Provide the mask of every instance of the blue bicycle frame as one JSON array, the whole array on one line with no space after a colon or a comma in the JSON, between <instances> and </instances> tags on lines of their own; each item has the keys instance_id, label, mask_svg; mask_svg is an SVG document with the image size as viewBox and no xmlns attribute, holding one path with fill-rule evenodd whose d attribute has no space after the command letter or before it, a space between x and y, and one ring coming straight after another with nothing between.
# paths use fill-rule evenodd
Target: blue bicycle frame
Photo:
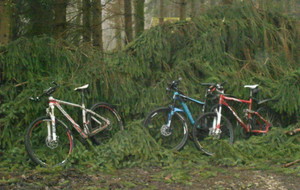
<instances>
[{"instance_id":1,"label":"blue bicycle frame","mask_svg":"<svg viewBox=\"0 0 300 190\"><path fill-rule=\"evenodd\" d=\"M188 100L195 103L202 105L203 105L202 112L206 111L205 110L206 101L204 102L191 98L180 93L176 91L173 94L173 98L174 102L173 105L170 105L171 111L168 116L168 126L170 126L171 120L173 115L177 112L181 112L185 113L189 120L192 125L196 124L195 123L195 121L190 110L184 100ZM180 104L182 107L182 109L175 107L175 102L178 100ZM205 100L207 96L207 92L205 95Z\"/></svg>"}]
</instances>

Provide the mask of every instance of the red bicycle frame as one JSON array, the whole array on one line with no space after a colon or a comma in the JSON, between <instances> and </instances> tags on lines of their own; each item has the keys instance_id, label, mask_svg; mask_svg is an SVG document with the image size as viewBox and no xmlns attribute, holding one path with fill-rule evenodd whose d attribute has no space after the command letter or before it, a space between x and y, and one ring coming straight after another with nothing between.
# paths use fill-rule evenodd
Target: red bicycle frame
<instances>
[{"instance_id":1,"label":"red bicycle frame","mask_svg":"<svg viewBox=\"0 0 300 190\"><path fill-rule=\"evenodd\" d=\"M226 106L232 113L237 120L239 124L243 127L246 132L257 133L266 133L268 132L271 125L268 121L261 116L258 112L252 110L252 107L253 99L251 98L248 100L237 99L237 98L225 96L224 94L220 94L219 97L219 107L217 113L217 124L216 128L220 128L221 116L222 105ZM247 113L247 119L250 121L252 117L253 114L258 116L262 122L266 124L265 130L253 129L252 128L251 124L249 123L246 124L237 114L235 110L225 101L232 101L248 104L248 109L244 110L245 113ZM256 124L261 124L260 121L255 121L258 123Z\"/></svg>"}]
</instances>

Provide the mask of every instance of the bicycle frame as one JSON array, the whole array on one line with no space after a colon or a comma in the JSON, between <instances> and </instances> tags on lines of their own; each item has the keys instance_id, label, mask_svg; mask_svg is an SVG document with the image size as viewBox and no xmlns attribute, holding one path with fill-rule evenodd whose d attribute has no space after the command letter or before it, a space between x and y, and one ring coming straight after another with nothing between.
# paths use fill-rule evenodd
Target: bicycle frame
<instances>
[{"instance_id":1,"label":"bicycle frame","mask_svg":"<svg viewBox=\"0 0 300 190\"><path fill-rule=\"evenodd\" d=\"M194 125L195 123L195 121L188 106L184 101L183 99L188 100L195 103L199 104L204 105L202 109L203 112L205 108L205 102L202 102L184 95L180 93L175 91L173 94L173 98L174 102L173 105L169 106L171 107L171 111L168 116L168 126L170 126L172 117L176 112L184 112L187 116L191 124ZM182 109L175 107L175 102L178 100L182 107Z\"/></svg>"},{"instance_id":2,"label":"bicycle frame","mask_svg":"<svg viewBox=\"0 0 300 190\"><path fill-rule=\"evenodd\" d=\"M47 114L50 116L52 122L51 123L51 128L48 124L48 136L47 138L55 141L57 137L56 135L55 120L55 115L54 113L55 107L71 122L73 126L76 130L83 138L87 138L105 129L110 123L110 121L96 113L89 109L86 109L84 103L81 105L56 99L51 96L49 98L49 108L46 109ZM82 110L83 124L83 130L74 120L63 108L60 104L66 105L79 108ZM91 131L88 125L89 123L87 120L86 115L87 113L91 113L92 115L97 117L98 118L92 117L95 121L96 122L101 125L102 124L97 118L102 120L106 123L104 125Z\"/></svg>"},{"instance_id":3,"label":"bicycle frame","mask_svg":"<svg viewBox=\"0 0 300 190\"><path fill-rule=\"evenodd\" d=\"M222 105L226 106L232 113L237 120L239 124L243 127L246 132L259 133L266 133L268 132L271 125L268 121L261 116L258 112L252 111L252 109L253 99L251 98L248 100L239 99L231 97L225 96L224 94L220 94L219 97L219 106L216 112L217 112L217 123L215 131L215 133L218 133L220 129ZM244 110L245 113L247 113L247 119L249 120L251 119L253 114L257 115L265 124L266 122L266 129L264 130L252 130L251 126L248 122L247 124L238 116L236 112L227 102L228 101L232 101L248 104L248 109Z\"/></svg>"}]
</instances>

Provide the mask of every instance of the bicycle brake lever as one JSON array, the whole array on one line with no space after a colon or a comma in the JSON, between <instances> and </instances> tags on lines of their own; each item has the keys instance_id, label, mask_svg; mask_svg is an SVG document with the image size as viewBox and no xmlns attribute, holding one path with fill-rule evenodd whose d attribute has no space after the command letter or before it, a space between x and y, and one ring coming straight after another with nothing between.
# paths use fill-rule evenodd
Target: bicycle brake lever
<instances>
[{"instance_id":1,"label":"bicycle brake lever","mask_svg":"<svg viewBox=\"0 0 300 190\"><path fill-rule=\"evenodd\" d=\"M52 81L52 85L53 83L56 87L57 86L59 85L54 81Z\"/></svg>"}]
</instances>

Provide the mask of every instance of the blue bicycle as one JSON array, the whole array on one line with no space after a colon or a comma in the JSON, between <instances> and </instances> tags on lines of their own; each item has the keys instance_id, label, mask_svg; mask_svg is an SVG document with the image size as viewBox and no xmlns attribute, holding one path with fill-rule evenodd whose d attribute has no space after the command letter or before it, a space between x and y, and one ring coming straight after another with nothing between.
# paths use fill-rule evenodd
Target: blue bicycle
<instances>
[{"instance_id":1,"label":"blue bicycle","mask_svg":"<svg viewBox=\"0 0 300 190\"><path fill-rule=\"evenodd\" d=\"M204 113L206 109L206 102L207 98L210 93L209 87L206 91L204 102L191 98L183 94L178 88L181 78L179 80L175 80L168 86L167 91L173 92L172 100L173 98L172 104L167 107L161 107L154 110L149 114L144 121L144 125L148 130L150 134L156 141L160 145L165 148L175 150L180 150L185 144L189 135L188 126L184 116L180 113L185 113L192 126L196 123L189 108L185 101L190 101L202 106L202 113ZM181 106L179 109L177 105Z\"/></svg>"}]
</instances>

